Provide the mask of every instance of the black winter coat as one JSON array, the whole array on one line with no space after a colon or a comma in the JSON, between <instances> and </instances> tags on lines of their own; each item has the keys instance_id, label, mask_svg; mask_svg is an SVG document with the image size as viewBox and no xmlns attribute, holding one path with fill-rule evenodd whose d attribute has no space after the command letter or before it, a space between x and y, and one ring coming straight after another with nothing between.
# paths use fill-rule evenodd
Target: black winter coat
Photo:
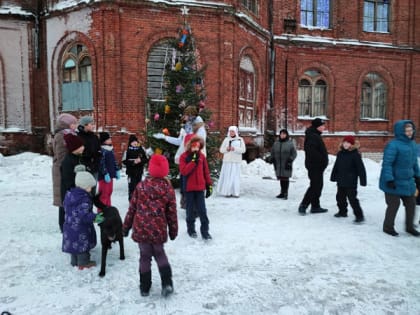
<instances>
[{"instance_id":1,"label":"black winter coat","mask_svg":"<svg viewBox=\"0 0 420 315\"><path fill-rule=\"evenodd\" d=\"M84 142L84 146L83 157L87 167L87 170L93 174L98 173L101 157L101 147L99 139L93 132L86 132L83 126L78 126L78 135L82 138Z\"/></svg>"},{"instance_id":2,"label":"black winter coat","mask_svg":"<svg viewBox=\"0 0 420 315\"><path fill-rule=\"evenodd\" d=\"M337 154L336 160L332 170L330 180L337 183L337 187L352 188L356 188L357 184L358 176L360 179L360 186L366 186L366 172L365 167L360 154L358 150L353 145L349 150L341 149Z\"/></svg>"},{"instance_id":3,"label":"black winter coat","mask_svg":"<svg viewBox=\"0 0 420 315\"><path fill-rule=\"evenodd\" d=\"M315 128L311 126L305 132L304 148L305 154L305 166L308 170L311 169L313 170L316 169L323 171L328 165L328 153L324 143L321 137L321 133Z\"/></svg>"},{"instance_id":4,"label":"black winter coat","mask_svg":"<svg viewBox=\"0 0 420 315\"><path fill-rule=\"evenodd\" d=\"M148 161L146 154L144 150L141 146L129 146L127 150L125 155L125 159L121 162L126 166L126 173L128 177L133 178L141 178L142 176L145 165ZM140 163L136 164L133 161L138 158L140 158Z\"/></svg>"},{"instance_id":5,"label":"black winter coat","mask_svg":"<svg viewBox=\"0 0 420 315\"><path fill-rule=\"evenodd\" d=\"M66 192L75 186L75 169L74 171L75 166L81 164L85 165L82 156L76 155L72 153L67 153L64 158L62 162L60 167L61 177L60 192L61 190L61 199L63 202Z\"/></svg>"}]
</instances>

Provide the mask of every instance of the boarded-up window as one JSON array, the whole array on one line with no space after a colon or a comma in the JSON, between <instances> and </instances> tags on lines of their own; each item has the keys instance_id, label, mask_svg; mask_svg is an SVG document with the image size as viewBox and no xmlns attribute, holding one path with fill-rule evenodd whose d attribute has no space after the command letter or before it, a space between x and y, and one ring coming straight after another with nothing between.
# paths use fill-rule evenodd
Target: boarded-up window
<instances>
[{"instance_id":1,"label":"boarded-up window","mask_svg":"<svg viewBox=\"0 0 420 315\"><path fill-rule=\"evenodd\" d=\"M153 46L149 54L147 64L147 87L148 97L154 101L163 101L165 96L163 86L164 86L164 82L165 66L172 58L176 58L176 51L170 44L169 40L164 40Z\"/></svg>"},{"instance_id":2,"label":"boarded-up window","mask_svg":"<svg viewBox=\"0 0 420 315\"><path fill-rule=\"evenodd\" d=\"M92 69L90 56L89 55L86 46L79 44L74 44L67 49L63 55L62 72L62 87L61 91L62 103L62 110L66 111L89 110L93 109Z\"/></svg>"},{"instance_id":3,"label":"boarded-up window","mask_svg":"<svg viewBox=\"0 0 420 315\"><path fill-rule=\"evenodd\" d=\"M240 65L239 78L239 104L238 108L239 124L240 127L255 127L255 90L256 92L255 83L255 72L254 67L250 58L244 57L241 61Z\"/></svg>"}]
</instances>

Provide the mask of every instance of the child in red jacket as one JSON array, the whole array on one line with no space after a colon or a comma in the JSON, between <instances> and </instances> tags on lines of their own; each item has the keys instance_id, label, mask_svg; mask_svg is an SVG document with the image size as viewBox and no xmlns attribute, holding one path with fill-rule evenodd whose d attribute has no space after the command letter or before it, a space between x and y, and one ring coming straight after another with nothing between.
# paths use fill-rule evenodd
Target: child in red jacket
<instances>
[{"instance_id":1,"label":"child in red jacket","mask_svg":"<svg viewBox=\"0 0 420 315\"><path fill-rule=\"evenodd\" d=\"M178 231L177 213L175 192L169 180L165 178L169 172L169 164L166 158L162 155L155 154L150 158L148 171L150 176L146 178L137 185L131 198L129 208L125 218L123 226L124 236L128 235L129 230L133 227L132 238L138 244L140 251L140 264L139 268L140 278L140 292L142 296L148 296L151 285L151 259L154 257L159 268L162 284L162 290L161 294L165 297L173 292L172 274L170 265L164 250L164 244L168 238L168 228L169 230L169 237L172 241L176 238Z\"/></svg>"},{"instance_id":2,"label":"child in red jacket","mask_svg":"<svg viewBox=\"0 0 420 315\"><path fill-rule=\"evenodd\" d=\"M208 165L205 155L201 151L204 145L204 140L198 136L193 136L186 146L186 151L181 155L179 164L180 172L185 178L185 185L184 189L186 201L186 219L188 235L193 238L197 238L197 234L195 230L195 210L196 210L201 222L200 232L203 239L208 240L212 238L209 232L209 220L207 216L205 201L205 197L208 198L212 192L212 182Z\"/></svg>"}]
</instances>

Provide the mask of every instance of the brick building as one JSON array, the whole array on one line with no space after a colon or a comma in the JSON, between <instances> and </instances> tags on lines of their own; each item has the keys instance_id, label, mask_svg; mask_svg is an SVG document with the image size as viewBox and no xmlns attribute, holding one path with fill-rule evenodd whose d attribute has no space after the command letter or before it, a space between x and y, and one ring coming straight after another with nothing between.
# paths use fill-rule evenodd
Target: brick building
<instances>
[{"instance_id":1,"label":"brick building","mask_svg":"<svg viewBox=\"0 0 420 315\"><path fill-rule=\"evenodd\" d=\"M125 147L128 133L144 132L147 113L147 99L159 97L159 83L162 73L152 65L163 63L168 52L165 40L176 37L185 18L188 22L194 35L200 63L207 66L205 82L208 97L206 103L213 113L210 131L225 133L227 125L238 125L252 153L263 147L266 136L275 134L280 128L287 128L301 148L305 128L315 116L327 119L327 132L323 135L330 153L334 153L343 134L351 133L361 140L363 153L380 152L393 133L393 124L396 120L408 118L420 124L420 5L411 0L299 0L280 0L144 1L122 0L101 1L75 0L11 0L0 2L0 146L5 154L28 150L48 152L48 141L53 133L55 118L62 112L71 112L78 116L89 114L94 116L98 131L105 130L113 134L115 151L119 154Z\"/></svg>"}]
</instances>

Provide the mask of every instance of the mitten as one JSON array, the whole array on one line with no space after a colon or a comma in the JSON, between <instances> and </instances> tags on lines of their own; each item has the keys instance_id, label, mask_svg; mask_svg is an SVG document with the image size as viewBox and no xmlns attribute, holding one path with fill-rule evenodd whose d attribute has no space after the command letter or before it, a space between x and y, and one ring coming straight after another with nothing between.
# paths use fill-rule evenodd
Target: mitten
<instances>
[{"instance_id":1,"label":"mitten","mask_svg":"<svg viewBox=\"0 0 420 315\"><path fill-rule=\"evenodd\" d=\"M128 237L129 233L129 230L128 229L124 229L123 227L122 233L124 237Z\"/></svg>"},{"instance_id":2,"label":"mitten","mask_svg":"<svg viewBox=\"0 0 420 315\"><path fill-rule=\"evenodd\" d=\"M106 219L103 217L103 213L101 212L102 213L98 213L95 218L94 221L94 223L100 224L101 223Z\"/></svg>"},{"instance_id":3,"label":"mitten","mask_svg":"<svg viewBox=\"0 0 420 315\"><path fill-rule=\"evenodd\" d=\"M110 183L111 181L110 175L107 173L106 175L105 173L104 179L106 183Z\"/></svg>"},{"instance_id":4,"label":"mitten","mask_svg":"<svg viewBox=\"0 0 420 315\"><path fill-rule=\"evenodd\" d=\"M159 139L165 139L166 136L162 133L156 133L152 135L154 138Z\"/></svg>"},{"instance_id":5,"label":"mitten","mask_svg":"<svg viewBox=\"0 0 420 315\"><path fill-rule=\"evenodd\" d=\"M171 241L175 240L176 236L177 235L172 235L170 232L169 235L170 240L173 240Z\"/></svg>"},{"instance_id":6,"label":"mitten","mask_svg":"<svg viewBox=\"0 0 420 315\"><path fill-rule=\"evenodd\" d=\"M117 170L116 173L116 178L118 181L121 177L120 170Z\"/></svg>"},{"instance_id":7,"label":"mitten","mask_svg":"<svg viewBox=\"0 0 420 315\"><path fill-rule=\"evenodd\" d=\"M213 189L212 185L207 185L206 188L206 193L205 198L207 198L211 196L213 191Z\"/></svg>"},{"instance_id":8,"label":"mitten","mask_svg":"<svg viewBox=\"0 0 420 315\"><path fill-rule=\"evenodd\" d=\"M386 184L388 188L392 189L396 189L396 186L394 181L388 181Z\"/></svg>"}]
</instances>

